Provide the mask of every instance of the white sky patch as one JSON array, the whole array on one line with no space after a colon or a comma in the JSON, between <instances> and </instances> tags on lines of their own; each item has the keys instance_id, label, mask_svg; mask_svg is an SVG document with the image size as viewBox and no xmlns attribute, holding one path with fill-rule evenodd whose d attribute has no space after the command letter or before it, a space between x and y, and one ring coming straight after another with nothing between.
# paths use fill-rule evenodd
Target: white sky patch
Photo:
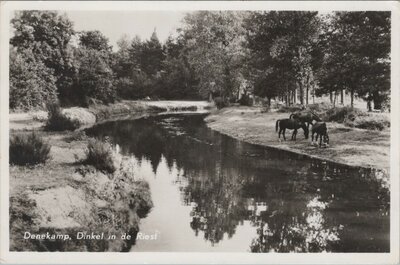
<instances>
[{"instance_id":1,"label":"white sky patch","mask_svg":"<svg viewBox=\"0 0 400 265\"><path fill-rule=\"evenodd\" d=\"M89 30L100 30L105 36L109 38L110 45L113 45L113 50L117 50L117 42L125 33L130 39L137 35L143 40L149 39L155 29L158 37L161 42L165 42L169 35L173 35L176 33L176 29L181 26L181 22L186 12L164 11L65 11L68 17L74 24L74 28L76 31Z\"/></svg>"}]
</instances>

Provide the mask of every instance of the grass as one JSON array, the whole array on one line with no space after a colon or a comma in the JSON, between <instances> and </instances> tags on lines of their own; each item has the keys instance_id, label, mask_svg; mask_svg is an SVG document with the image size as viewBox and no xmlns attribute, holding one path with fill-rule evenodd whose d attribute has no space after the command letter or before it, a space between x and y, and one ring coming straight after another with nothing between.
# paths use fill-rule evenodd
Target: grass
<instances>
[{"instance_id":1,"label":"grass","mask_svg":"<svg viewBox=\"0 0 400 265\"><path fill-rule=\"evenodd\" d=\"M10 138L10 146L9 150L10 160L10 164L21 165L33 165L45 163L50 157L50 152L51 146L46 142L37 133L33 132L29 134L22 134L16 135Z\"/></svg>"}]
</instances>

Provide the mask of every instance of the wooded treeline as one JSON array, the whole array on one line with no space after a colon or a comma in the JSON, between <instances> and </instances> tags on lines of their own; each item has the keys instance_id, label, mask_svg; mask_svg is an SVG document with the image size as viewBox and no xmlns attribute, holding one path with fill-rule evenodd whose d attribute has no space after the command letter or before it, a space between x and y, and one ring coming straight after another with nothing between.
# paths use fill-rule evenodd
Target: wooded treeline
<instances>
[{"instance_id":1,"label":"wooded treeline","mask_svg":"<svg viewBox=\"0 0 400 265\"><path fill-rule=\"evenodd\" d=\"M267 102L273 99L280 99L289 105L294 103L309 104L312 97L329 94L336 99L343 98L343 92L349 93L352 99L357 96L374 103L375 108L379 108L390 99L390 12L335 12L327 14L304 11L270 11L266 12L202 11L187 13L183 20L181 28L164 42L160 43L155 30L149 40L142 40L138 37L123 36L118 42L118 48L114 52L106 36L99 31L75 31L71 20L65 15L52 11L19 11L11 21L13 32L10 41L10 109L23 109L42 108L49 102L59 101L65 106L77 105L84 106L97 102L106 104L122 99L208 99L218 97L226 102L243 101L249 93L265 98Z\"/></svg>"}]
</instances>

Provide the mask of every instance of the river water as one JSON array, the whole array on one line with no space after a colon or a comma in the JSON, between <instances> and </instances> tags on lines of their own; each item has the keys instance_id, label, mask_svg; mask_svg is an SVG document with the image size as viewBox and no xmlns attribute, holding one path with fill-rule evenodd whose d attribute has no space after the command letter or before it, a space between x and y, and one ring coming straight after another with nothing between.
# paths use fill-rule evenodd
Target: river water
<instances>
[{"instance_id":1,"label":"river water","mask_svg":"<svg viewBox=\"0 0 400 265\"><path fill-rule=\"evenodd\" d=\"M134 120L112 121L97 125L87 131L89 135L109 138L112 143L119 145L123 154L130 157L135 178L143 178L149 182L154 206L146 218L141 220L139 238L130 251L157 251L282 252L390 252L389 237L389 193L387 188L374 177L374 171L335 164L279 150L248 144L220 134L207 128L203 120L205 114L167 114L146 117Z\"/></svg>"}]
</instances>

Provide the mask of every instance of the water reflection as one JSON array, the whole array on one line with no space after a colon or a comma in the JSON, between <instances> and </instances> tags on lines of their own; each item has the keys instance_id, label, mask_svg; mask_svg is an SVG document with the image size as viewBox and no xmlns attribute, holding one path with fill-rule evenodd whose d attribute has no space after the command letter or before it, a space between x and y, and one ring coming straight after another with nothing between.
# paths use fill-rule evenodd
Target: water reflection
<instances>
[{"instance_id":1,"label":"water reflection","mask_svg":"<svg viewBox=\"0 0 400 265\"><path fill-rule=\"evenodd\" d=\"M170 205L172 214L180 215L176 211L181 211L181 218L190 225L191 232L186 232L173 222L169 226L165 225L163 229L185 234L185 250L200 251L199 243L194 243L200 237L209 243L205 249L213 250L230 241L236 244L242 244L241 249L256 252L319 252L323 251L346 252L389 252L389 194L386 186L379 182L375 181L374 172L327 163L277 150L263 148L241 142L209 130L204 124L202 115L164 115L129 121L117 121L99 125L89 130L87 134L94 134L99 137L110 136L113 142L119 144L124 154L134 156L138 161L138 168L143 163L150 163L154 178L173 178L173 183L160 180L151 182L151 188L160 192L167 190L167 185L173 185L176 189L168 189L169 195L175 192L180 195L180 204L187 208L180 208L175 205ZM251 241L246 241L238 229L256 230ZM163 246L158 248L154 246L153 251L164 251ZM155 211L157 211L157 201L155 201ZM159 169L166 167L165 171Z\"/></svg>"}]
</instances>

